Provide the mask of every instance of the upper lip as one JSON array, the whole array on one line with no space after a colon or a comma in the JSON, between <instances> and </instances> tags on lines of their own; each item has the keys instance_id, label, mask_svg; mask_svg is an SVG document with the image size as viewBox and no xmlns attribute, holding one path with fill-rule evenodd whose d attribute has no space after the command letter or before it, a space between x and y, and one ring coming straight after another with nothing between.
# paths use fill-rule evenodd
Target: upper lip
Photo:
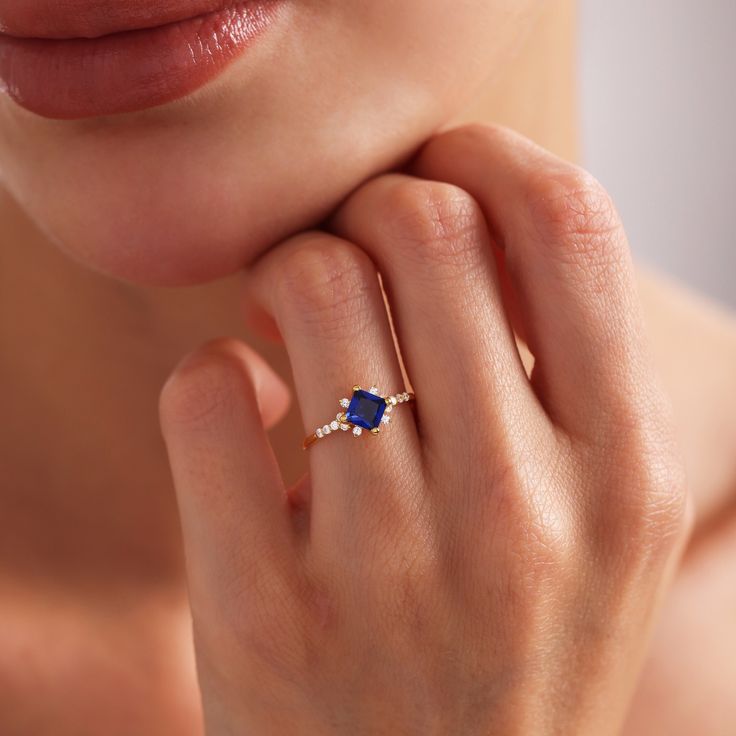
<instances>
[{"instance_id":1,"label":"upper lip","mask_svg":"<svg viewBox=\"0 0 736 736\"><path fill-rule=\"evenodd\" d=\"M126 31L157 27L218 11L235 4L224 0L0 0L0 32L13 37L51 39L94 38Z\"/></svg>"}]
</instances>

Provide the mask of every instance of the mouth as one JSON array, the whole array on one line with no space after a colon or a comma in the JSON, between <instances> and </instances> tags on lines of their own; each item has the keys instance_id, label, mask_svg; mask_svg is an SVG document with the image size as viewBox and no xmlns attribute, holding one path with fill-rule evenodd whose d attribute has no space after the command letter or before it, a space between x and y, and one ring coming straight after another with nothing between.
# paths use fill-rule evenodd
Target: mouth
<instances>
[{"instance_id":1,"label":"mouth","mask_svg":"<svg viewBox=\"0 0 736 736\"><path fill-rule=\"evenodd\" d=\"M193 92L217 76L234 60L244 54L276 19L283 0L242 0L223 8L223 0L118 0L109 6L84 0L21 0L13 14L8 7L12 0L0 0L0 88L22 107L44 117L59 119L76 119L138 111L176 100Z\"/></svg>"}]
</instances>

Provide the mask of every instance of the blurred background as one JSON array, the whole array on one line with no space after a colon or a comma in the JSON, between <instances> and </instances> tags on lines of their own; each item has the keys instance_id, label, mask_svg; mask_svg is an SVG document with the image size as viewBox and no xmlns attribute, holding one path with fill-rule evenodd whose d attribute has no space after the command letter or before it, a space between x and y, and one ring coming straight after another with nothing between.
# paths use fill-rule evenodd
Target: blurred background
<instances>
[{"instance_id":1,"label":"blurred background","mask_svg":"<svg viewBox=\"0 0 736 736\"><path fill-rule=\"evenodd\" d=\"M736 302L736 0L644 0L640 2L617 2L610 0L580 0L579 50L584 164L611 192L620 210L636 256L734 308Z\"/></svg>"}]
</instances>

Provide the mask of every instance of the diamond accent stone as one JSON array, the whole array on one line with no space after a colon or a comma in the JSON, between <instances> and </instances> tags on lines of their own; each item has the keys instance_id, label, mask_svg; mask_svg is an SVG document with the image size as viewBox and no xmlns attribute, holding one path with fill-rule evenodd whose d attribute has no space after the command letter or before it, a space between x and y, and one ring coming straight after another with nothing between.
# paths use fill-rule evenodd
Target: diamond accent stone
<instances>
[{"instance_id":1,"label":"diamond accent stone","mask_svg":"<svg viewBox=\"0 0 736 736\"><path fill-rule=\"evenodd\" d=\"M354 428L353 426L353 434L355 437L359 437L362 433L363 429L359 426L355 426Z\"/></svg>"},{"instance_id":2,"label":"diamond accent stone","mask_svg":"<svg viewBox=\"0 0 736 736\"><path fill-rule=\"evenodd\" d=\"M380 392L378 388L379 387L373 386L369 389L369 393L376 395L378 395Z\"/></svg>"},{"instance_id":3,"label":"diamond accent stone","mask_svg":"<svg viewBox=\"0 0 736 736\"><path fill-rule=\"evenodd\" d=\"M381 419L381 423L384 424L388 424L391 420L391 416L388 414L384 414L384 415Z\"/></svg>"},{"instance_id":4,"label":"diamond accent stone","mask_svg":"<svg viewBox=\"0 0 736 736\"><path fill-rule=\"evenodd\" d=\"M339 422L335 420L331 422L330 427L331 431L337 431L339 428Z\"/></svg>"},{"instance_id":5,"label":"diamond accent stone","mask_svg":"<svg viewBox=\"0 0 736 736\"><path fill-rule=\"evenodd\" d=\"M315 432L315 434L318 438L322 438L323 437L323 433L322 428L317 428Z\"/></svg>"},{"instance_id":6,"label":"diamond accent stone","mask_svg":"<svg viewBox=\"0 0 736 736\"><path fill-rule=\"evenodd\" d=\"M342 422L339 426L342 431L346 431L350 429L350 425L343 423Z\"/></svg>"},{"instance_id":7,"label":"diamond accent stone","mask_svg":"<svg viewBox=\"0 0 736 736\"><path fill-rule=\"evenodd\" d=\"M347 409L350 405L350 400L347 398L342 398L339 403L341 407Z\"/></svg>"},{"instance_id":8,"label":"diamond accent stone","mask_svg":"<svg viewBox=\"0 0 736 736\"><path fill-rule=\"evenodd\" d=\"M322 431L324 435L330 434L331 430L329 425L325 425L322 427Z\"/></svg>"}]
</instances>

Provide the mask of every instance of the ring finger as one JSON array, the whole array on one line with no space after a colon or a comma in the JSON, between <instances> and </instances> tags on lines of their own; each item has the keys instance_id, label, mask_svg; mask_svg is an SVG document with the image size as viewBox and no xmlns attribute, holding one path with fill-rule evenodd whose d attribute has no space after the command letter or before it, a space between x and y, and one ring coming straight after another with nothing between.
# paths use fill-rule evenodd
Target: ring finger
<instances>
[{"instance_id":1,"label":"ring finger","mask_svg":"<svg viewBox=\"0 0 736 736\"><path fill-rule=\"evenodd\" d=\"M373 437L368 426L345 430L349 423L336 418L347 409L338 403L341 399L351 400L355 384L369 391L376 388L381 396L404 393L404 381L378 276L371 260L359 247L327 233L307 232L293 238L268 253L251 269L248 279L249 295L274 318L288 351L306 435L315 437L309 447L312 488L320 490L311 499L311 533L314 540L324 539L334 545L336 534L356 535L356 524L369 523L372 518L402 518L412 504L413 488L407 482L397 486L393 477L400 471L402 479L419 479L420 452L412 413L407 406L388 407L382 420L371 411L381 412L380 402L365 401L359 413L366 425L377 423L380 436Z\"/></svg>"}]
</instances>

